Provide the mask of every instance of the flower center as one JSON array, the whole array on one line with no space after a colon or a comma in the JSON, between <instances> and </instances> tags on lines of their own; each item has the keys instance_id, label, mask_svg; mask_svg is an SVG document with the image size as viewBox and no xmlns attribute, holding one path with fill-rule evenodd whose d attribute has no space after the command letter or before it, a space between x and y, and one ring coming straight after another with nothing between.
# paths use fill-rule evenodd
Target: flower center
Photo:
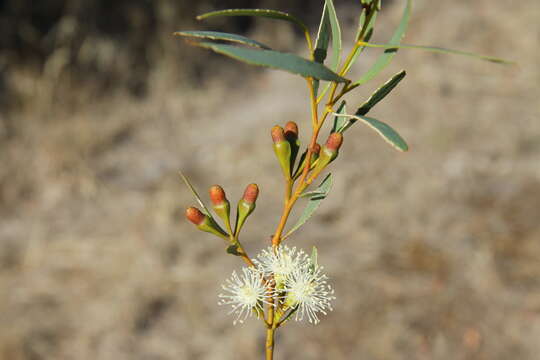
<instances>
[{"instance_id":1,"label":"flower center","mask_svg":"<svg viewBox=\"0 0 540 360\"><path fill-rule=\"evenodd\" d=\"M258 297L257 293L254 288L246 285L247 286L241 287L239 293L239 297L243 303L247 304L248 305L255 306L257 302Z\"/></svg>"}]
</instances>

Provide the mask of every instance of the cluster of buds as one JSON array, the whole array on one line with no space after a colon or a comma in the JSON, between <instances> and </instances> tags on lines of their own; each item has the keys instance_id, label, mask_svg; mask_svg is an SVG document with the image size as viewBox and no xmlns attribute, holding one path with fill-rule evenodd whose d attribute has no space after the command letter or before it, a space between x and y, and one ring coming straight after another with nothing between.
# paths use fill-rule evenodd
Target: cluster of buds
<instances>
[{"instance_id":1,"label":"cluster of buds","mask_svg":"<svg viewBox=\"0 0 540 360\"><path fill-rule=\"evenodd\" d=\"M200 230L211 233L226 240L235 242L248 216L252 213L255 208L259 190L257 184L251 184L246 187L243 197L238 201L236 221L233 229L231 225L230 212L230 203L226 196L225 192L221 186L217 185L212 186L209 190L209 196L212 204L212 208L215 213L224 223L226 230L223 229L214 219L211 214L205 213L194 207L189 207L185 213L188 220L192 222Z\"/></svg>"},{"instance_id":2,"label":"cluster of buds","mask_svg":"<svg viewBox=\"0 0 540 360\"><path fill-rule=\"evenodd\" d=\"M306 149L298 161L298 165L295 171L295 164L300 146L298 126L295 122L289 121L284 128L277 125L272 128L271 133L274 151L278 160L284 176L288 180L296 180L302 173L307 165L307 156L308 150ZM311 178L317 177L324 168L337 157L340 148L343 142L343 135L339 132L332 132L329 136L325 145L322 148L317 142L311 149L311 154L309 167L309 171L313 170Z\"/></svg>"}]
</instances>

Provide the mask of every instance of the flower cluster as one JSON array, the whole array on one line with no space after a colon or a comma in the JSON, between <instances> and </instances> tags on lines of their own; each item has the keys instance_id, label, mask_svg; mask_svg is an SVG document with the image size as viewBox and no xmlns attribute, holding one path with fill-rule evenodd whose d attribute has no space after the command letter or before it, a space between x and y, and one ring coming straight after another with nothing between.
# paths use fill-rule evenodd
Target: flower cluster
<instances>
[{"instance_id":1,"label":"flower cluster","mask_svg":"<svg viewBox=\"0 0 540 360\"><path fill-rule=\"evenodd\" d=\"M226 294L220 294L220 305L231 305L233 309L229 312L236 315L235 323L242 322L254 312L258 316L264 314L263 305L266 304L274 307L283 319L293 318L297 321L302 321L305 317L311 323L316 324L320 321L319 312L325 315L332 310L331 303L335 298L333 289L327 282L328 278L323 272L323 267L318 266L303 250L298 250L294 247L290 248L285 245L263 250L254 261L256 266L243 268L240 277L235 271L222 287Z\"/></svg>"}]
</instances>

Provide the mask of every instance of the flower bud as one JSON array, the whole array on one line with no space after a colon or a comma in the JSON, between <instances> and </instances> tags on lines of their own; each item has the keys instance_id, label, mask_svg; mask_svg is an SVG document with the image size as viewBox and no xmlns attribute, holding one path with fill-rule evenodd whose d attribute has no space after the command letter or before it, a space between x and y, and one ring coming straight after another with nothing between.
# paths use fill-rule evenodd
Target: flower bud
<instances>
[{"instance_id":1,"label":"flower bud","mask_svg":"<svg viewBox=\"0 0 540 360\"><path fill-rule=\"evenodd\" d=\"M290 169L291 165L291 146L289 142L285 139L284 130L279 126L274 126L272 129L271 134L273 142L273 147L283 172L285 178L290 179L290 175L291 171Z\"/></svg>"},{"instance_id":2,"label":"flower bud","mask_svg":"<svg viewBox=\"0 0 540 360\"><path fill-rule=\"evenodd\" d=\"M283 128L277 125L273 127L271 131L271 136L274 143L285 141L285 137Z\"/></svg>"},{"instance_id":3,"label":"flower bud","mask_svg":"<svg viewBox=\"0 0 540 360\"><path fill-rule=\"evenodd\" d=\"M341 147L343 141L343 137L342 133L338 132L333 132L335 133L331 133L327 140L325 147L331 151L338 152L340 147Z\"/></svg>"},{"instance_id":4,"label":"flower bud","mask_svg":"<svg viewBox=\"0 0 540 360\"><path fill-rule=\"evenodd\" d=\"M339 150L343 142L343 136L340 132L335 132L330 134L325 145L321 148L320 153L311 176L311 180L318 176L321 171L331 162L338 156Z\"/></svg>"},{"instance_id":5,"label":"flower bud","mask_svg":"<svg viewBox=\"0 0 540 360\"><path fill-rule=\"evenodd\" d=\"M290 120L285 126L284 131L284 137L289 143L291 147L290 166L290 173L292 174L294 170L295 163L300 147L300 142L298 137L299 135L298 127L296 123Z\"/></svg>"},{"instance_id":6,"label":"flower bud","mask_svg":"<svg viewBox=\"0 0 540 360\"><path fill-rule=\"evenodd\" d=\"M299 130L298 132L298 127L296 123L292 121L290 121L285 125L284 132L284 138L290 142L295 142L298 138Z\"/></svg>"},{"instance_id":7,"label":"flower bud","mask_svg":"<svg viewBox=\"0 0 540 360\"><path fill-rule=\"evenodd\" d=\"M205 215L198 209L194 207L190 207L186 210L185 214L187 219L197 226L203 223L205 219Z\"/></svg>"},{"instance_id":8,"label":"flower bud","mask_svg":"<svg viewBox=\"0 0 540 360\"><path fill-rule=\"evenodd\" d=\"M204 214L198 209L194 207L189 207L185 213L187 219L197 226L199 230L211 233L221 238L228 239L227 235L224 232L209 216Z\"/></svg>"},{"instance_id":9,"label":"flower bud","mask_svg":"<svg viewBox=\"0 0 540 360\"><path fill-rule=\"evenodd\" d=\"M238 202L236 225L234 233L236 237L240 232L243 225L248 216L253 212L256 206L256 202L259 192L258 186L255 184L249 184L246 188L242 199Z\"/></svg>"},{"instance_id":10,"label":"flower bud","mask_svg":"<svg viewBox=\"0 0 540 360\"><path fill-rule=\"evenodd\" d=\"M229 232L232 233L230 222L230 204L226 197L225 193L222 187L218 185L213 185L209 190L210 197L213 207L214 212L223 220Z\"/></svg>"},{"instance_id":11,"label":"flower bud","mask_svg":"<svg viewBox=\"0 0 540 360\"><path fill-rule=\"evenodd\" d=\"M255 184L251 184L246 187L242 200L250 204L254 204L258 197L259 191L259 187Z\"/></svg>"}]
</instances>

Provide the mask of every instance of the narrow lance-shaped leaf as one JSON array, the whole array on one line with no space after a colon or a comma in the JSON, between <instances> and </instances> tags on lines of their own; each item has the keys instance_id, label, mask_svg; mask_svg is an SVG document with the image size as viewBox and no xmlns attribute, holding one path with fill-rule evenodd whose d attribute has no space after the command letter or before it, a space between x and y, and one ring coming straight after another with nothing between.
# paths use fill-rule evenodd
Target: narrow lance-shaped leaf
<instances>
[{"instance_id":1,"label":"narrow lance-shaped leaf","mask_svg":"<svg viewBox=\"0 0 540 360\"><path fill-rule=\"evenodd\" d=\"M320 22L313 54L314 61L321 63L325 63L324 62L327 56L327 52L329 44L330 36L330 22L326 3L323 8L323 11Z\"/></svg>"},{"instance_id":2,"label":"narrow lance-shaped leaf","mask_svg":"<svg viewBox=\"0 0 540 360\"><path fill-rule=\"evenodd\" d=\"M322 34L326 43L322 44L325 46L324 51L321 55L324 54L323 62L327 55L329 35L329 30L331 30L332 40L332 56L331 69L335 71L339 71L339 64L342 46L341 43L341 30L335 8L332 0L325 0L324 7L323 16L321 20L321 24L319 27L319 35L318 40ZM332 84L333 83L327 83L320 97L324 96ZM313 85L316 97L319 89L319 82L315 81ZM325 33L320 33L322 28Z\"/></svg>"},{"instance_id":3,"label":"narrow lance-shaped leaf","mask_svg":"<svg viewBox=\"0 0 540 360\"><path fill-rule=\"evenodd\" d=\"M372 108L392 91L397 85L406 75L405 69L402 71L393 76L393 77L374 92L371 96L356 112L357 115L366 115Z\"/></svg>"},{"instance_id":4,"label":"narrow lance-shaped leaf","mask_svg":"<svg viewBox=\"0 0 540 360\"><path fill-rule=\"evenodd\" d=\"M368 41L370 40L374 30L374 26L376 22L378 11L374 11L369 17L366 13L366 10L363 10L360 15L359 24L358 30L355 39L358 40L363 40ZM363 46L357 46L354 50L351 60L347 65L344 70L344 74L348 73L348 72L352 66L356 61L358 57L363 51L366 48Z\"/></svg>"},{"instance_id":5,"label":"narrow lance-shaped leaf","mask_svg":"<svg viewBox=\"0 0 540 360\"><path fill-rule=\"evenodd\" d=\"M219 40L240 43L244 45L252 46L265 49L270 49L269 47L259 42L240 35L220 32L210 31L179 31L172 34L178 36L200 38L214 40Z\"/></svg>"},{"instance_id":6,"label":"narrow lance-shaped leaf","mask_svg":"<svg viewBox=\"0 0 540 360\"><path fill-rule=\"evenodd\" d=\"M202 208L202 212L209 217L214 226L220 230L223 234L227 233L221 228L204 203L191 183L185 175L180 171L179 172L179 173L182 179L194 196L196 200L201 207Z\"/></svg>"},{"instance_id":7,"label":"narrow lance-shaped leaf","mask_svg":"<svg viewBox=\"0 0 540 360\"><path fill-rule=\"evenodd\" d=\"M351 119L340 132L343 132L349 128L353 124L358 120L359 120L375 131L387 142L391 145L397 150L402 151L408 151L408 146L404 139L398 134L395 130L385 123L373 118L360 115L352 115L346 114L341 116L347 117Z\"/></svg>"},{"instance_id":8,"label":"narrow lance-shaped leaf","mask_svg":"<svg viewBox=\"0 0 540 360\"><path fill-rule=\"evenodd\" d=\"M354 83L360 85L365 83L373 78L378 74L388 65L395 55L398 49L392 48L386 50L383 55L379 57L374 65L369 69L367 73L362 76L358 81ZM410 17L411 10L412 6L412 0L407 0L407 1L401 20L397 28L388 44L399 45L406 31Z\"/></svg>"},{"instance_id":9,"label":"narrow lance-shaped leaf","mask_svg":"<svg viewBox=\"0 0 540 360\"><path fill-rule=\"evenodd\" d=\"M292 233L300 228L313 214L318 208L322 200L326 198L331 188L333 181L332 175L328 174L317 188L315 191L317 191L317 194L312 195L309 199L308 203L302 214L296 223L283 238L289 237Z\"/></svg>"},{"instance_id":10,"label":"narrow lance-shaped leaf","mask_svg":"<svg viewBox=\"0 0 540 360\"><path fill-rule=\"evenodd\" d=\"M331 132L341 132L341 129L346 125L349 120L345 117L339 115L344 114L346 114L347 110L346 109L346 102L342 101L337 110L334 119L333 127Z\"/></svg>"},{"instance_id":11,"label":"narrow lance-shaped leaf","mask_svg":"<svg viewBox=\"0 0 540 360\"><path fill-rule=\"evenodd\" d=\"M320 22L315 45L313 53L313 60L319 63L324 63L325 59L326 59L330 36L330 23L328 13L328 9L325 3L323 10ZM318 92L320 82L318 79L314 79L313 82L314 93L316 97Z\"/></svg>"},{"instance_id":12,"label":"narrow lance-shaped leaf","mask_svg":"<svg viewBox=\"0 0 540 360\"><path fill-rule=\"evenodd\" d=\"M305 59L294 54L286 53L270 50L263 50L233 46L229 45L204 42L196 42L191 44L202 47L207 48L240 61L253 65L261 66L283 70L306 77L310 77L325 80L339 82L347 82L350 81L340 76L321 64L316 62Z\"/></svg>"},{"instance_id":13,"label":"narrow lance-shaped leaf","mask_svg":"<svg viewBox=\"0 0 540 360\"><path fill-rule=\"evenodd\" d=\"M320 63L324 63L327 56L327 51L329 43L330 35L330 24L328 16L328 11L325 3L323 8L315 45L313 52L313 60ZM313 87L315 96L317 96L319 88L320 82L318 79L313 79Z\"/></svg>"},{"instance_id":14,"label":"narrow lance-shaped leaf","mask_svg":"<svg viewBox=\"0 0 540 360\"><path fill-rule=\"evenodd\" d=\"M331 27L332 33L332 53L331 70L338 71L342 46L341 35L341 31L335 8L332 0L326 0L325 5L328 10L329 19Z\"/></svg>"},{"instance_id":15,"label":"narrow lance-shaped leaf","mask_svg":"<svg viewBox=\"0 0 540 360\"><path fill-rule=\"evenodd\" d=\"M179 173L182 179L186 185L192 193L196 199L198 203L202 208L202 212L206 215L210 217L212 217L211 213L210 212L203 202L195 189L191 183L185 175L180 171Z\"/></svg>"},{"instance_id":16,"label":"narrow lance-shaped leaf","mask_svg":"<svg viewBox=\"0 0 540 360\"><path fill-rule=\"evenodd\" d=\"M395 49L416 49L428 51L438 53L459 55L464 56L471 57L491 62L502 64L515 64L515 62L495 57L482 55L470 52L464 51L433 46L412 45L408 44L401 44L397 45L391 44L377 44L365 42L361 42L362 46L370 47L374 48Z\"/></svg>"},{"instance_id":17,"label":"narrow lance-shaped leaf","mask_svg":"<svg viewBox=\"0 0 540 360\"><path fill-rule=\"evenodd\" d=\"M263 17L287 21L295 24L299 26L304 32L308 32L307 26L300 20L294 16L284 12L274 10L266 9L224 9L226 10L221 10L210 12L197 16L197 20L201 20L213 17L222 16L250 16Z\"/></svg>"}]
</instances>

